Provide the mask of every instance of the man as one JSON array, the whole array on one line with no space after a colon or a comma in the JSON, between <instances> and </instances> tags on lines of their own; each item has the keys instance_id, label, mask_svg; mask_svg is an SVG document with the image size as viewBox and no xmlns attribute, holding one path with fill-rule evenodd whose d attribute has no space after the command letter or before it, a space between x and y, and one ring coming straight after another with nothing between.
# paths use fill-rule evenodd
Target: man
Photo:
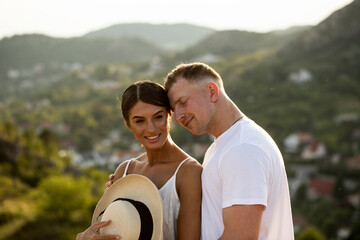
<instances>
[{"instance_id":1,"label":"man","mask_svg":"<svg viewBox=\"0 0 360 240\"><path fill-rule=\"evenodd\" d=\"M202 202L202 239L206 240L219 239L253 239L290 240L294 238L289 189L283 159L277 146L271 137L259 126L253 121L244 115L226 94L221 77L217 72L206 64L198 63L180 64L168 74L165 80L165 86L176 121L196 135L207 133L216 138L205 154L203 165L202 182L203 195Z\"/></svg>"}]
</instances>

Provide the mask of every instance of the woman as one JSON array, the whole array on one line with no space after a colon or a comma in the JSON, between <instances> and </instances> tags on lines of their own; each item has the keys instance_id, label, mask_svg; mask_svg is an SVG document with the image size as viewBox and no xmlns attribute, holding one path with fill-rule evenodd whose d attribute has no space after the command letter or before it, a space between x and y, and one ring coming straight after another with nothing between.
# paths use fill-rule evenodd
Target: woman
<instances>
[{"instance_id":1,"label":"woman","mask_svg":"<svg viewBox=\"0 0 360 240\"><path fill-rule=\"evenodd\" d=\"M147 152L137 157L126 161L119 165L114 174L110 176L110 180L107 184L107 188L118 179L129 174L138 174L146 176L156 185L159 190L163 200L164 212L164 240L181 239L191 240L200 238L201 218L201 175L202 167L198 162L183 151L173 142L169 134L171 113L169 101L166 93L163 87L156 83L148 81L141 81L133 84L124 91L121 104L123 119L127 127L131 130L135 137L144 147ZM77 239L92 239L91 236L99 237L96 232L100 228L106 225L107 222L94 225L78 235ZM106 239L117 239L115 238L103 238Z\"/></svg>"}]
</instances>

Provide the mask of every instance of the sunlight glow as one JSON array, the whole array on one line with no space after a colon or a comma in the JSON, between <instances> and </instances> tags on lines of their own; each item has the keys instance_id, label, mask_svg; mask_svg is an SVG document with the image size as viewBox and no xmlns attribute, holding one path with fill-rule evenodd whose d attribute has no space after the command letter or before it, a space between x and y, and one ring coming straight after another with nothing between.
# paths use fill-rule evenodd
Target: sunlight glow
<instances>
[{"instance_id":1,"label":"sunlight glow","mask_svg":"<svg viewBox=\"0 0 360 240\"><path fill-rule=\"evenodd\" d=\"M176 1L156 0L152 1L144 0L121 1L117 0L50 0L0 0L0 38L16 34L31 33L40 33L57 37L65 37L80 36L88 32L120 23L142 22L158 24L169 23L188 23L213 28L217 30L233 29L264 32L302 25L315 25L323 20L336 10L352 2L351 0L304 0L300 1L290 0L276 0L272 1L262 0L245 1L241 0L224 0L220 1L190 0Z\"/></svg>"}]
</instances>

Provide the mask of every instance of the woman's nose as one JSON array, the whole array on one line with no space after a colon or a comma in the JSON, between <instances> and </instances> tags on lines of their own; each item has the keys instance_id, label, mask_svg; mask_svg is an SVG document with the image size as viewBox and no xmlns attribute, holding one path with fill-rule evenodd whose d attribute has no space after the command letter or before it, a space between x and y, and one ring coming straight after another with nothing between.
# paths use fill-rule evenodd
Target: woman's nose
<instances>
[{"instance_id":1,"label":"woman's nose","mask_svg":"<svg viewBox=\"0 0 360 240\"><path fill-rule=\"evenodd\" d=\"M148 121L147 126L147 131L150 132L154 132L156 128L154 122L152 121Z\"/></svg>"}]
</instances>

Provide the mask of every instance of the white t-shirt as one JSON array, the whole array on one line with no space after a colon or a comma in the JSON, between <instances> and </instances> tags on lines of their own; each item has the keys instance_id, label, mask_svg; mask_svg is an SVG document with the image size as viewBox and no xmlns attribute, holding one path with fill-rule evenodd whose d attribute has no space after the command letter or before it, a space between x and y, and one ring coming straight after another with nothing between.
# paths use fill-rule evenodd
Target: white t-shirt
<instances>
[{"instance_id":1,"label":"white t-shirt","mask_svg":"<svg viewBox=\"0 0 360 240\"><path fill-rule=\"evenodd\" d=\"M202 178L202 189L203 193L202 202L202 234L201 239L206 240L211 240L220 238L223 233L224 229L222 214L222 209L234 205L249 205L260 204L265 206L261 222L259 240L290 240L294 239L294 235L290 200L289 189L283 159L281 154L276 144L266 131L265 131L253 121L246 117L235 124L216 139L207 151L204 158Z\"/></svg>"}]
</instances>

